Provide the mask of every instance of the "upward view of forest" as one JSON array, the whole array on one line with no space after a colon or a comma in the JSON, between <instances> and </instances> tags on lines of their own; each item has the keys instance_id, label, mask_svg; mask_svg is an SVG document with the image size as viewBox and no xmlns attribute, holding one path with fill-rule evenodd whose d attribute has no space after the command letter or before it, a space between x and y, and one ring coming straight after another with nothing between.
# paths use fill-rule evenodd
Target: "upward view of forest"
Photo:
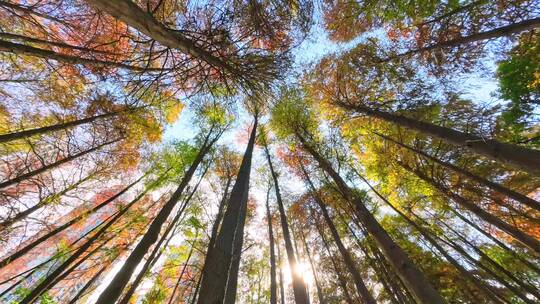
<instances>
[{"instance_id":1,"label":"upward view of forest","mask_svg":"<svg viewBox=\"0 0 540 304\"><path fill-rule=\"evenodd\" d=\"M459 303L540 304L540 0L0 0L0 303L11 304L268 304L425 304Z\"/></svg>"}]
</instances>

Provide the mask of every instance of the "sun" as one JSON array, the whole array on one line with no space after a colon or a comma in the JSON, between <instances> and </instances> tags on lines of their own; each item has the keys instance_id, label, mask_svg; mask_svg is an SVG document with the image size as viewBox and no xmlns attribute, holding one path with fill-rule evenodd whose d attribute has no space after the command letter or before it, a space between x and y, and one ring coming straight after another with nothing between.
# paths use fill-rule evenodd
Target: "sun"
<instances>
[{"instance_id":1,"label":"sun","mask_svg":"<svg viewBox=\"0 0 540 304\"><path fill-rule=\"evenodd\" d=\"M307 263L303 261L299 261L296 265L294 272L296 275L300 276L306 285L312 285L313 281L314 281L313 276L311 269ZM281 266L281 269L283 273L285 283L288 284L292 283L291 269L289 266L288 262L285 261Z\"/></svg>"}]
</instances>

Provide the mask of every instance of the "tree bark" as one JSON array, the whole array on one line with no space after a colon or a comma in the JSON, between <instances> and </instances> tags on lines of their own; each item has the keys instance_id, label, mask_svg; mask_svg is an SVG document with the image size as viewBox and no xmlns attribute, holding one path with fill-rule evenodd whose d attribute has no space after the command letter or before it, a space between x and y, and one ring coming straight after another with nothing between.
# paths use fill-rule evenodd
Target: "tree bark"
<instances>
[{"instance_id":1,"label":"tree bark","mask_svg":"<svg viewBox=\"0 0 540 304\"><path fill-rule=\"evenodd\" d=\"M304 248L312 270L315 283L316 287L317 294L319 301L320 304L326 304L326 302L318 276L316 267L315 266L313 259L309 250L309 246L308 245L304 234L301 227L298 229L300 232L300 237L302 241Z\"/></svg>"},{"instance_id":2,"label":"tree bark","mask_svg":"<svg viewBox=\"0 0 540 304\"><path fill-rule=\"evenodd\" d=\"M254 147L258 119L256 116L248 143L237 177L227 204L227 208L224 214L221 228L216 238L215 245L207 254L199 295L197 303L202 304L221 304L224 298L230 269L233 256L235 241L236 238L244 238L238 232L243 230L244 222L240 222L242 210L247 203L249 188L249 183L252 155Z\"/></svg>"},{"instance_id":3,"label":"tree bark","mask_svg":"<svg viewBox=\"0 0 540 304\"><path fill-rule=\"evenodd\" d=\"M103 147L119 141L121 139L118 139L102 143L96 146L86 150L66 157L51 164L46 165L39 168L30 172L23 174L8 180L0 183L0 189L3 189L25 180L33 177L40 174L52 169L56 168L64 164L95 151Z\"/></svg>"},{"instance_id":4,"label":"tree bark","mask_svg":"<svg viewBox=\"0 0 540 304\"><path fill-rule=\"evenodd\" d=\"M397 243L395 243L389 235L377 221L358 196L354 195L352 191L338 173L332 167L329 161L322 157L322 155L310 145L306 141L299 133L297 137L306 151L313 156L320 166L335 182L345 199L350 201L355 205L357 215L370 234L380 247L391 265L418 302L429 304L441 304L446 302L438 292L432 286L424 275L409 258Z\"/></svg>"},{"instance_id":5,"label":"tree bark","mask_svg":"<svg viewBox=\"0 0 540 304\"><path fill-rule=\"evenodd\" d=\"M176 190L152 222L148 230L127 259L122 267L98 298L95 304L108 304L117 301L128 282L135 269L149 249L158 239L161 228L173 210L198 167L217 139L219 137L211 138L212 129L206 137L195 159L185 174Z\"/></svg>"},{"instance_id":6,"label":"tree bark","mask_svg":"<svg viewBox=\"0 0 540 304\"><path fill-rule=\"evenodd\" d=\"M524 171L536 176L540 176L540 151L526 148L519 146L500 142L495 140L483 138L479 136L471 134L406 117L402 115L385 112L361 105L352 105L338 100L337 104L345 109L355 111L405 127L439 139L450 144L466 148L471 151L499 162L505 163L513 167Z\"/></svg>"},{"instance_id":7,"label":"tree bark","mask_svg":"<svg viewBox=\"0 0 540 304\"><path fill-rule=\"evenodd\" d=\"M377 135L385 139L420 155L464 177L472 180L490 189L517 201L535 210L540 211L540 202L537 201L525 195L509 189L498 183L490 181L489 180L450 163L439 159L428 154L422 151L391 138L385 135L374 132Z\"/></svg>"},{"instance_id":8,"label":"tree bark","mask_svg":"<svg viewBox=\"0 0 540 304\"><path fill-rule=\"evenodd\" d=\"M270 304L277 304L277 290L276 269L276 264L275 249L272 222L272 216L270 212L269 201L269 196L271 188L269 187L266 194L266 211L268 226L269 241L270 255Z\"/></svg>"}]
</instances>

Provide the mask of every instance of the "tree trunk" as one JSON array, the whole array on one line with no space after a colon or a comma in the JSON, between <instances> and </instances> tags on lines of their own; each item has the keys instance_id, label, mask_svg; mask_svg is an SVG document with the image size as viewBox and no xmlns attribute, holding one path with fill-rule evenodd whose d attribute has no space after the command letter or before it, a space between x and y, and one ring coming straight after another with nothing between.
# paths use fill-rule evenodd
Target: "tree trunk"
<instances>
[{"instance_id":1,"label":"tree trunk","mask_svg":"<svg viewBox=\"0 0 540 304\"><path fill-rule=\"evenodd\" d=\"M0 40L0 52L8 52L16 54L32 56L47 59L52 59L61 62L72 64L91 65L109 67L116 67L139 72L147 72L154 71L163 72L164 69L156 68L139 67L112 61L105 61L74 56L67 55L44 49L38 48L23 44L15 43L3 40Z\"/></svg>"},{"instance_id":2,"label":"tree trunk","mask_svg":"<svg viewBox=\"0 0 540 304\"><path fill-rule=\"evenodd\" d=\"M352 110L408 128L439 139L447 143L469 149L471 151L499 162L502 162L536 176L540 176L540 151L526 148L520 146L509 144L467 133L406 117L398 114L394 114L374 109L361 105L353 105L338 101L338 105L348 110Z\"/></svg>"},{"instance_id":3,"label":"tree trunk","mask_svg":"<svg viewBox=\"0 0 540 304\"><path fill-rule=\"evenodd\" d=\"M39 168L30 172L23 174L8 180L0 183L0 190L25 180L33 177L47 171L58 167L73 160L86 155L108 145L119 141L120 139L110 141L106 142L86 150L66 157L51 164L46 165Z\"/></svg>"},{"instance_id":4,"label":"tree trunk","mask_svg":"<svg viewBox=\"0 0 540 304\"><path fill-rule=\"evenodd\" d=\"M298 229L300 232L300 237L302 242L304 246L305 252L309 261L312 270L319 302L321 304L326 304L326 300L325 300L321 285L320 284L316 268L312 257L304 234L301 227Z\"/></svg>"},{"instance_id":5,"label":"tree trunk","mask_svg":"<svg viewBox=\"0 0 540 304\"><path fill-rule=\"evenodd\" d=\"M285 304L285 294L284 281L282 269L281 249L280 251L279 241L276 247L277 249L277 257L279 265L279 273L280 293L280 304Z\"/></svg>"},{"instance_id":6,"label":"tree trunk","mask_svg":"<svg viewBox=\"0 0 540 304\"><path fill-rule=\"evenodd\" d=\"M75 120L60 123L43 127L36 128L19 131L0 135L0 143L3 143L26 138L37 135L45 134L50 132L62 130L81 125L93 122L97 120L115 116L124 111L114 111L116 112L111 112L93 116Z\"/></svg>"},{"instance_id":7,"label":"tree trunk","mask_svg":"<svg viewBox=\"0 0 540 304\"><path fill-rule=\"evenodd\" d=\"M402 162L397 163L406 170L414 174L419 178L427 183L437 190L449 199L455 202L462 207L470 211L483 220L493 225L502 231L513 237L520 242L531 249L537 254L540 254L540 242L531 236L523 232L517 228L503 221L497 217L487 212L475 204L470 202L461 196L452 192L446 187L442 185L418 170L410 167Z\"/></svg>"},{"instance_id":8,"label":"tree trunk","mask_svg":"<svg viewBox=\"0 0 540 304\"><path fill-rule=\"evenodd\" d=\"M152 222L148 230L127 259L122 267L98 298L95 304L108 304L117 301L128 282L135 269L149 249L157 240L162 227L165 222L173 210L191 179L197 168L218 138L218 136L210 140L212 129L206 137L195 159L185 174L176 190Z\"/></svg>"},{"instance_id":9,"label":"tree trunk","mask_svg":"<svg viewBox=\"0 0 540 304\"><path fill-rule=\"evenodd\" d=\"M265 142L264 149L266 157L274 183L274 188L278 205L285 246L288 258L289 266L290 266L293 285L293 291L296 304L305 304L309 303L309 297L301 276L295 272L297 262L291 239L290 232L283 203L280 192L278 178L273 166L268 148Z\"/></svg>"},{"instance_id":10,"label":"tree trunk","mask_svg":"<svg viewBox=\"0 0 540 304\"><path fill-rule=\"evenodd\" d=\"M72 226L80 220L108 205L109 204L125 193L140 181L146 176L146 174L141 177L123 189L101 203L91 209L86 211L72 219L62 225L55 228L51 231L44 235L38 238L34 241L20 249L14 253L6 257L0 261L0 269L21 257L40 244L57 234ZM143 192L146 193L147 189Z\"/></svg>"},{"instance_id":11,"label":"tree trunk","mask_svg":"<svg viewBox=\"0 0 540 304\"><path fill-rule=\"evenodd\" d=\"M247 204L245 204L241 210L241 212L239 215L237 231L235 233L235 237L233 251L232 255L231 264L229 271L225 294L224 304L233 304L236 302L237 286L239 270L240 263L242 252L244 236L244 231L245 223L247 215Z\"/></svg>"},{"instance_id":12,"label":"tree trunk","mask_svg":"<svg viewBox=\"0 0 540 304\"><path fill-rule=\"evenodd\" d=\"M176 282L168 302L168 304L172 304L173 299L177 289L182 281L185 272L187 268L189 262L192 256L194 250L195 244L193 243L190 248L190 250L178 278L177 282ZM195 238L197 238L198 234L198 230L197 229L197 234Z\"/></svg>"},{"instance_id":13,"label":"tree trunk","mask_svg":"<svg viewBox=\"0 0 540 304\"><path fill-rule=\"evenodd\" d=\"M491 181L459 167L432 156L420 150L393 139L385 135L374 132L377 135L383 138L420 155L448 169L449 169L462 176L472 180L492 190L504 195L540 212L540 203L537 201L525 195L509 189L502 185Z\"/></svg>"},{"instance_id":14,"label":"tree trunk","mask_svg":"<svg viewBox=\"0 0 540 304\"><path fill-rule=\"evenodd\" d=\"M221 304L224 298L230 269L234 251L235 239L244 237L238 232L243 231L244 222L240 222L243 209L247 205L252 155L254 147L258 119L256 116L253 127L251 132L247 147L233 188L223 218L221 228L216 238L215 245L208 253L205 263L204 270L198 301L199 304Z\"/></svg>"},{"instance_id":15,"label":"tree trunk","mask_svg":"<svg viewBox=\"0 0 540 304\"><path fill-rule=\"evenodd\" d=\"M85 294L87 290L91 288L94 283L96 282L106 269L109 265L104 265L99 271L95 273L92 277L77 293L70 301L68 304L75 304L80 302L82 298Z\"/></svg>"},{"instance_id":16,"label":"tree trunk","mask_svg":"<svg viewBox=\"0 0 540 304\"><path fill-rule=\"evenodd\" d=\"M307 143L303 137L297 134L297 136L305 150L313 156L320 166L335 182L345 199L350 201L355 205L357 215L370 234L377 243L394 269L418 302L427 304L446 303L439 293L435 290L424 275L409 258L405 252L392 239L367 208L359 197L355 195L338 173L332 167L328 160L324 158L311 146Z\"/></svg>"},{"instance_id":17,"label":"tree trunk","mask_svg":"<svg viewBox=\"0 0 540 304\"><path fill-rule=\"evenodd\" d=\"M267 191L266 198L266 212L268 224L269 243L270 251L270 304L277 304L277 290L276 269L276 259L275 254L273 230L272 223L272 216L270 212L269 203L269 196L271 188L269 187Z\"/></svg>"},{"instance_id":18,"label":"tree trunk","mask_svg":"<svg viewBox=\"0 0 540 304\"><path fill-rule=\"evenodd\" d=\"M378 62L386 62L407 56L442 48L452 47L475 42L492 39L507 36L540 27L540 18L535 18L533 19L525 20L520 22L497 28L483 32L480 32L467 36L449 40L430 45L420 48L415 49L393 56L381 60Z\"/></svg>"}]
</instances>

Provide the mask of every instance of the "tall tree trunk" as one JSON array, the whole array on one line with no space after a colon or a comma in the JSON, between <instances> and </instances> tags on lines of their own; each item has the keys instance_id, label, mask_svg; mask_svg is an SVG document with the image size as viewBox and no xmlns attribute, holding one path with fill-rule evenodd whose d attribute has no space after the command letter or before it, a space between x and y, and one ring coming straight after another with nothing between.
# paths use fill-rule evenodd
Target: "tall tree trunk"
<instances>
[{"instance_id":1,"label":"tall tree trunk","mask_svg":"<svg viewBox=\"0 0 540 304\"><path fill-rule=\"evenodd\" d=\"M499 162L502 162L536 176L540 176L540 151L525 148L520 146L509 144L448 128L406 117L402 115L390 113L357 104L352 105L338 100L337 104L345 109L355 111L405 127L439 139L447 143L469 149L471 151Z\"/></svg>"},{"instance_id":2,"label":"tall tree trunk","mask_svg":"<svg viewBox=\"0 0 540 304\"><path fill-rule=\"evenodd\" d=\"M128 282L135 269L149 249L157 240L162 227L165 222L173 210L198 167L215 142L220 136L216 136L211 140L213 130L211 129L204 141L195 159L185 174L176 190L154 219L151 224L148 230L127 259L119 271L98 298L96 304L108 304L117 301Z\"/></svg>"},{"instance_id":3,"label":"tall tree trunk","mask_svg":"<svg viewBox=\"0 0 540 304\"><path fill-rule=\"evenodd\" d=\"M264 149L274 184L274 188L278 205L283 236L292 278L294 295L296 304L305 304L309 303L309 297L301 276L294 270L297 269L297 262L291 239L291 236L281 195L277 175L273 166L268 148L265 142Z\"/></svg>"},{"instance_id":4,"label":"tall tree trunk","mask_svg":"<svg viewBox=\"0 0 540 304\"><path fill-rule=\"evenodd\" d=\"M100 119L103 119L115 116L127 110L121 110L97 115L75 120L73 120L43 127L28 129L0 135L0 143L10 142L10 141L27 138L32 136L45 134L50 132L62 130L70 128L84 124L90 123Z\"/></svg>"},{"instance_id":5,"label":"tall tree trunk","mask_svg":"<svg viewBox=\"0 0 540 304\"><path fill-rule=\"evenodd\" d=\"M191 246L188 255L177 280L174 287L168 302L168 304L172 304L173 299L177 289L182 281L183 277L193 253L195 245L195 241ZM197 232L197 236L196 234L195 239L198 237L198 230Z\"/></svg>"},{"instance_id":6,"label":"tall tree trunk","mask_svg":"<svg viewBox=\"0 0 540 304\"><path fill-rule=\"evenodd\" d=\"M38 48L23 44L15 43L3 40L0 40L0 52L8 52L16 54L38 57L46 59L50 59L71 64L76 64L100 66L111 67L116 67L139 72L162 71L164 69L134 66L118 62L93 59L86 58L62 54L49 50Z\"/></svg>"},{"instance_id":7,"label":"tall tree trunk","mask_svg":"<svg viewBox=\"0 0 540 304\"><path fill-rule=\"evenodd\" d=\"M484 32L480 32L472 34L471 35L445 41L419 48L410 50L406 52L380 60L379 62L386 62L407 56L442 48L453 47L469 43L492 39L507 36L534 29L540 27L540 18L534 18L532 19L526 20L490 30Z\"/></svg>"},{"instance_id":8,"label":"tall tree trunk","mask_svg":"<svg viewBox=\"0 0 540 304\"><path fill-rule=\"evenodd\" d=\"M103 226L81 246L55 270L48 274L46 278L42 280L39 284L22 299L18 304L28 304L36 301L39 296L50 287L63 272L74 262L80 258L82 254L92 246L104 233L136 203L147 193L142 193L134 199Z\"/></svg>"},{"instance_id":9,"label":"tall tree trunk","mask_svg":"<svg viewBox=\"0 0 540 304\"><path fill-rule=\"evenodd\" d=\"M225 206L229 193L229 189L231 181L231 178L228 178L226 182L223 195L218 208L218 212L215 219L213 223L211 234L208 244L207 250L205 256L205 261L209 255L210 251L214 249L216 239L218 234L220 225L222 221L223 215L225 210ZM201 278L205 271L206 266L206 262L205 262L201 271Z\"/></svg>"},{"instance_id":10,"label":"tall tree trunk","mask_svg":"<svg viewBox=\"0 0 540 304\"><path fill-rule=\"evenodd\" d=\"M258 117L256 116L245 153L233 188L223 218L221 228L216 239L214 247L209 251L205 261L204 271L197 304L221 304L224 298L232 260L234 251L235 239L244 237L238 232L243 230L244 222L240 222L242 212L247 203L248 198L251 163L255 140L258 121Z\"/></svg>"},{"instance_id":11,"label":"tall tree trunk","mask_svg":"<svg viewBox=\"0 0 540 304\"><path fill-rule=\"evenodd\" d=\"M119 197L125 193L134 186L146 176L146 174L138 179L121 190L101 203L91 209L84 212L65 223L55 228L51 231L44 235L38 238L34 241L29 244L18 250L14 253L6 257L0 261L0 269L21 257L37 246L50 238L55 235L61 232L70 227L82 219L108 205L114 201Z\"/></svg>"},{"instance_id":12,"label":"tall tree trunk","mask_svg":"<svg viewBox=\"0 0 540 304\"><path fill-rule=\"evenodd\" d=\"M119 141L121 139L117 139L103 143L91 148L86 150L66 157L55 162L41 167L37 169L18 176L8 180L0 183L0 190L10 186L33 177L40 174L52 169L56 168L62 165L78 158L84 156L101 148L111 144Z\"/></svg>"},{"instance_id":13,"label":"tall tree trunk","mask_svg":"<svg viewBox=\"0 0 540 304\"><path fill-rule=\"evenodd\" d=\"M352 275L354 279L355 285L358 293L361 297L364 303L374 304L377 302L370 293L365 284L356 266L350 253L341 240L341 238L329 214L325 204L317 193L315 187L312 182L308 175L303 166L302 165L302 169L305 176L306 181L312 193L312 196L320 208L326 223L329 228L335 243L338 248L349 271Z\"/></svg>"},{"instance_id":14,"label":"tall tree trunk","mask_svg":"<svg viewBox=\"0 0 540 304\"><path fill-rule=\"evenodd\" d=\"M277 290L276 269L276 263L274 239L273 233L272 216L269 205L269 196L271 188L269 186L266 195L266 213L267 217L268 227L270 254L270 304L277 304Z\"/></svg>"},{"instance_id":15,"label":"tall tree trunk","mask_svg":"<svg viewBox=\"0 0 540 304\"><path fill-rule=\"evenodd\" d=\"M326 304L326 302L322 289L318 276L317 270L309 249L305 236L301 227L298 230L300 234L300 237L304 247L304 249L312 270L315 283L316 287L317 294L319 301L320 304Z\"/></svg>"},{"instance_id":16,"label":"tall tree trunk","mask_svg":"<svg viewBox=\"0 0 540 304\"><path fill-rule=\"evenodd\" d=\"M385 139L420 155L464 177L472 180L490 189L515 200L533 209L540 211L540 202L537 201L525 195L512 190L498 183L490 181L487 179L452 164L439 159L428 154L422 151L391 138L385 135L374 132L377 135Z\"/></svg>"},{"instance_id":17,"label":"tall tree trunk","mask_svg":"<svg viewBox=\"0 0 540 304\"><path fill-rule=\"evenodd\" d=\"M451 191L446 187L437 182L419 170L411 167L401 162L397 163L406 170L414 174L419 178L427 183L437 190L449 199L455 202L462 207L470 211L483 220L493 225L502 231L513 237L520 242L531 249L538 254L540 254L540 242L531 236L523 232L517 228L503 221L497 217L487 212L483 209L459 195Z\"/></svg>"},{"instance_id":18,"label":"tall tree trunk","mask_svg":"<svg viewBox=\"0 0 540 304\"><path fill-rule=\"evenodd\" d=\"M242 223L245 223L247 214L247 204L245 204L241 210L239 215L237 231L235 232L235 236L232 255L231 264L227 281L224 301L222 302L225 304L233 304L236 302L237 288L239 269L242 252L244 236L244 229L245 225Z\"/></svg>"},{"instance_id":19,"label":"tall tree trunk","mask_svg":"<svg viewBox=\"0 0 540 304\"><path fill-rule=\"evenodd\" d=\"M106 266L101 267L101 269L94 274L91 279L86 282L86 283L77 293L70 301L68 304L74 304L79 303L87 292L99 278L109 265L104 265Z\"/></svg>"},{"instance_id":20,"label":"tall tree trunk","mask_svg":"<svg viewBox=\"0 0 540 304\"><path fill-rule=\"evenodd\" d=\"M320 235L321 239L330 259L338 280L339 285L341 288L346 301L349 304L355 303L352 298L348 290L347 285L347 281L345 277L343 277L343 273L338 263L335 259L330 249L330 247L323 230L318 223L315 224L316 228Z\"/></svg>"},{"instance_id":21,"label":"tall tree trunk","mask_svg":"<svg viewBox=\"0 0 540 304\"><path fill-rule=\"evenodd\" d=\"M447 303L432 286L424 275L410 259L397 243L395 243L389 235L377 221L358 196L353 194L353 192L337 172L331 167L333 166L298 133L297 136L305 150L315 158L319 165L334 181L345 199L353 203L356 209L356 214L381 249L396 272L414 296L417 301L421 303L432 304Z\"/></svg>"},{"instance_id":22,"label":"tall tree trunk","mask_svg":"<svg viewBox=\"0 0 540 304\"><path fill-rule=\"evenodd\" d=\"M277 258L279 265L278 270L279 274L280 292L280 304L285 304L285 294L284 281L282 269L282 265L281 252L279 244L279 242L278 241L276 245L277 253Z\"/></svg>"}]
</instances>

